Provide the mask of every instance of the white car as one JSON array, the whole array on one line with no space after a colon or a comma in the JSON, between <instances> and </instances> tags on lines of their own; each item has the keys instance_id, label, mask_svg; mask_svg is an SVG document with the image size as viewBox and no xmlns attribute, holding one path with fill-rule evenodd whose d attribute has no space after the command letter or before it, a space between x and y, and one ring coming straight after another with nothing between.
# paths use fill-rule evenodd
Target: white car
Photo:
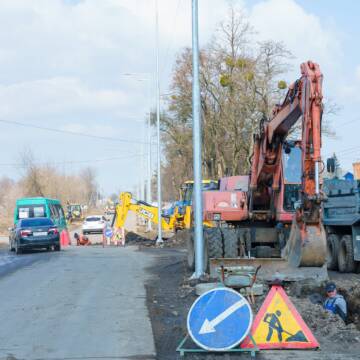
<instances>
[{"instance_id":1,"label":"white car","mask_svg":"<svg viewBox=\"0 0 360 360\"><path fill-rule=\"evenodd\" d=\"M102 215L91 215L86 217L83 223L82 227L82 231L85 236L85 234L94 233L102 233L106 227L107 226L107 222L106 218Z\"/></svg>"}]
</instances>

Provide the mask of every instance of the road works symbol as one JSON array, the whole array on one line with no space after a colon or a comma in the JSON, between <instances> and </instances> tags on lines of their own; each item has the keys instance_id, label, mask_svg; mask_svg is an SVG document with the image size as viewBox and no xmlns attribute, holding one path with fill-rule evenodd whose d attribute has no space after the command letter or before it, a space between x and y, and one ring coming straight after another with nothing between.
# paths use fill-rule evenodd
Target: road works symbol
<instances>
[{"instance_id":1,"label":"road works symbol","mask_svg":"<svg viewBox=\"0 0 360 360\"><path fill-rule=\"evenodd\" d=\"M264 302L255 318L251 332L259 349L301 349L318 348L319 344L301 317L281 286L272 286L272 287ZM247 338L242 345L244 348L253 346Z\"/></svg>"},{"instance_id":2,"label":"road works symbol","mask_svg":"<svg viewBox=\"0 0 360 360\"><path fill-rule=\"evenodd\" d=\"M189 312L187 320L187 326L189 334L195 343L202 348L211 351L222 351L230 349L236 346L246 337L250 330L252 322L252 312L249 304L241 295L232 289L224 288L216 288L205 293L194 302Z\"/></svg>"}]
</instances>

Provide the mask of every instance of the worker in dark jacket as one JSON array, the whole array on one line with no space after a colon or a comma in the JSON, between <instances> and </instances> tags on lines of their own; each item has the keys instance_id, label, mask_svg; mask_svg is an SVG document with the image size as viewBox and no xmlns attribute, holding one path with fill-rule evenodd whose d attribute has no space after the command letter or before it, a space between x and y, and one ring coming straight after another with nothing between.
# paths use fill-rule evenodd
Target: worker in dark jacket
<instances>
[{"instance_id":1,"label":"worker in dark jacket","mask_svg":"<svg viewBox=\"0 0 360 360\"><path fill-rule=\"evenodd\" d=\"M339 315L345 322L347 315L347 305L345 300L343 296L337 293L336 285L332 282L327 284L325 288L327 295L327 296L323 305L325 309L333 313Z\"/></svg>"}]
</instances>

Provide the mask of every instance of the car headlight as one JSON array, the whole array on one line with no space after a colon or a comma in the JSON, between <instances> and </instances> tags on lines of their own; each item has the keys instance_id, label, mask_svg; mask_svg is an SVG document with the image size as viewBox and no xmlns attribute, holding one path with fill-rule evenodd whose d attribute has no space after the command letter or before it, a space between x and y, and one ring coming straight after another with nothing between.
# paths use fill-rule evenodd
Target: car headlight
<instances>
[{"instance_id":1,"label":"car headlight","mask_svg":"<svg viewBox=\"0 0 360 360\"><path fill-rule=\"evenodd\" d=\"M221 219L221 214L219 213L215 213L213 217L213 220L216 221L220 221Z\"/></svg>"}]
</instances>

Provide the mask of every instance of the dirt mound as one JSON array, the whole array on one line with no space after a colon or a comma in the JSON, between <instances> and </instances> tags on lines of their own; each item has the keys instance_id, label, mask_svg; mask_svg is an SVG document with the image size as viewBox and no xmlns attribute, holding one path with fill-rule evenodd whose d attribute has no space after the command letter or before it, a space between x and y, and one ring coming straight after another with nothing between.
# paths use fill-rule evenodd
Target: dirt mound
<instances>
[{"instance_id":1,"label":"dirt mound","mask_svg":"<svg viewBox=\"0 0 360 360\"><path fill-rule=\"evenodd\" d=\"M339 292L344 296L347 301L349 317L349 321L355 324L360 331L360 284L358 284L352 285L348 287L338 284Z\"/></svg>"},{"instance_id":2,"label":"dirt mound","mask_svg":"<svg viewBox=\"0 0 360 360\"><path fill-rule=\"evenodd\" d=\"M126 244L127 245L139 245L149 247L155 247L155 240L151 239L137 233L130 231L129 232L125 232Z\"/></svg>"},{"instance_id":3,"label":"dirt mound","mask_svg":"<svg viewBox=\"0 0 360 360\"><path fill-rule=\"evenodd\" d=\"M126 245L137 245L147 247L159 247L156 243L157 233L153 231L151 232L144 233L140 231L137 233L130 231L126 233ZM186 243L186 233L182 231L179 231L175 234L164 234L164 241L161 245L161 247L167 247L171 248L176 247L183 247Z\"/></svg>"},{"instance_id":4,"label":"dirt mound","mask_svg":"<svg viewBox=\"0 0 360 360\"><path fill-rule=\"evenodd\" d=\"M318 338L325 338L329 342L336 342L340 341L344 343L360 343L360 331L357 330L355 324L351 323L347 325L339 316L335 315L324 309L321 305L313 304L307 299L303 299L293 298L292 301L303 318L305 322Z\"/></svg>"}]
</instances>

